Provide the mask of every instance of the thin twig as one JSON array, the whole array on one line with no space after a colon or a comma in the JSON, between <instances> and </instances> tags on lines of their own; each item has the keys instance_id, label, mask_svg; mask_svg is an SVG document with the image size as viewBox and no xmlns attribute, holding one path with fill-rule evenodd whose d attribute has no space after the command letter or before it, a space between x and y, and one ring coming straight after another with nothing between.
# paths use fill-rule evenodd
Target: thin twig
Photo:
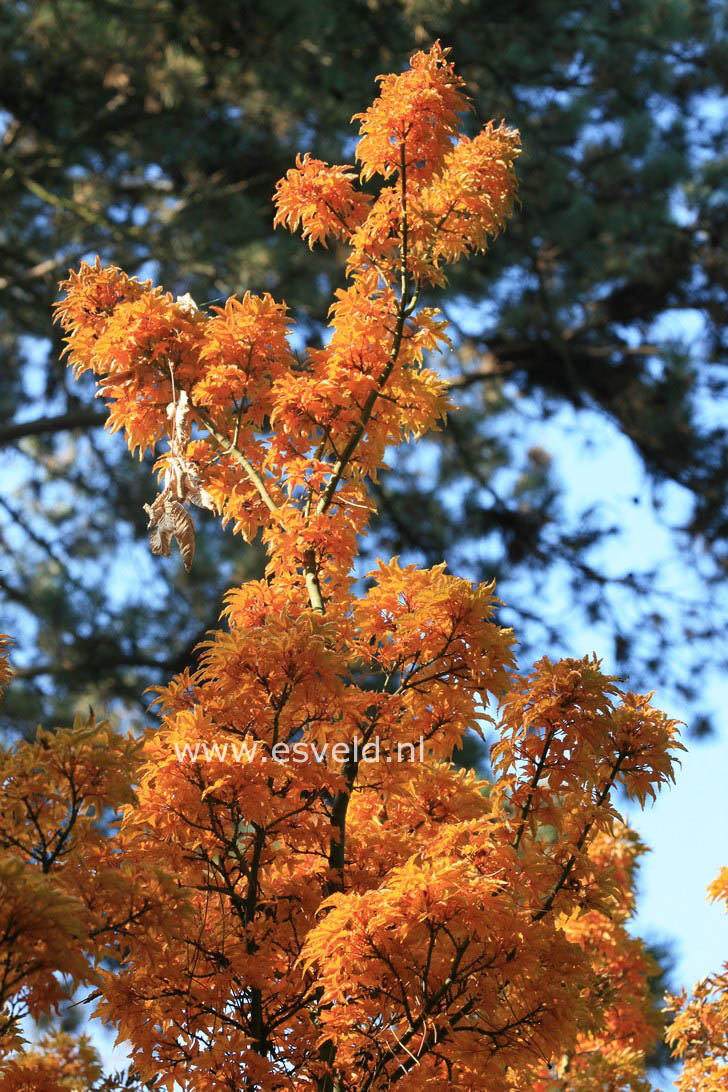
<instances>
[{"instance_id":1,"label":"thin twig","mask_svg":"<svg viewBox=\"0 0 728 1092\"><path fill-rule=\"evenodd\" d=\"M317 505L316 514L320 515L326 512L331 503L344 471L363 436L380 392L386 384L397 362L403 338L405 317L410 314L416 298L412 301L408 299L409 285L408 262L408 235L406 169L404 142L400 146L401 165L400 174L402 193L402 235L400 280L401 294L397 314L392 346L389 359L376 385L367 398L362 411L361 419L334 466L332 475Z\"/></svg>"},{"instance_id":2,"label":"thin twig","mask_svg":"<svg viewBox=\"0 0 728 1092\"><path fill-rule=\"evenodd\" d=\"M247 458L238 448L234 447L230 440L219 432L206 412L190 402L190 407L203 425L219 444L225 454L231 455L243 468L249 480L255 487L264 503L272 513L278 513L278 507L273 500L263 480Z\"/></svg>"}]
</instances>

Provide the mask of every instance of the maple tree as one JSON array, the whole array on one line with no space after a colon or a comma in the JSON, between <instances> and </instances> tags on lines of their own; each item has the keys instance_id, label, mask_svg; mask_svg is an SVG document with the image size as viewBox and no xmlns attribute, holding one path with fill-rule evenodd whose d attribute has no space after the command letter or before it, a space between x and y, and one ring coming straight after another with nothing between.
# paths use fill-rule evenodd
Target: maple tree
<instances>
[{"instance_id":1,"label":"maple tree","mask_svg":"<svg viewBox=\"0 0 728 1092\"><path fill-rule=\"evenodd\" d=\"M523 675L515 668L513 632L494 623L494 589L432 569L381 561L359 594L358 544L373 513L370 488L391 445L435 428L449 408L444 380L425 365L425 353L447 345L446 323L419 293L443 282L445 266L486 246L513 210L518 134L501 122L470 138L458 131L468 100L446 52L437 44L401 73L380 78L380 95L360 116L359 171L302 156L277 186L276 223L301 231L311 247L334 240L348 249L347 285L335 292L328 343L296 354L284 304L251 293L208 311L98 262L71 274L58 310L75 372L92 372L110 408L109 423L140 456L167 441L157 463L162 488L148 509L151 551L167 555L176 541L188 569L195 558L194 506L209 509L247 541L259 536L267 551L266 577L228 591L225 628L205 642L198 668L184 670L156 692L161 723L137 742L91 720L13 747L5 757L0 863L10 892L4 938L7 1080L24 1067L48 1065L68 1087L73 1068L97 1080L96 1058L59 1038L23 1056L18 1021L55 1007L81 982L93 983L98 1015L118 1028L140 1080L171 1088L273 1090L537 1089L646 1088L645 1055L661 1032L648 987L653 963L628 929L640 843L615 810L617 790L643 805L674 774L678 726L641 695L623 694L594 658L540 661ZM451 756L466 734L493 729L492 783L453 767ZM53 943L41 929L40 914L54 914Z\"/></svg>"}]
</instances>

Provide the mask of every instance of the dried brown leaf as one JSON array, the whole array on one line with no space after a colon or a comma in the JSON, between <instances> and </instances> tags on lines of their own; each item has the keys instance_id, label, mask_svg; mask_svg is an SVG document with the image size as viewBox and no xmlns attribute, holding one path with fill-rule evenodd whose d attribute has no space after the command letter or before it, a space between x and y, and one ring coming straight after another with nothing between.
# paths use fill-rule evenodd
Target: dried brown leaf
<instances>
[{"instance_id":1,"label":"dried brown leaf","mask_svg":"<svg viewBox=\"0 0 728 1092\"><path fill-rule=\"evenodd\" d=\"M195 551L195 530L193 520L181 501L174 497L168 486L163 492L158 495L152 505L143 505L149 518L148 526L150 530L149 541L151 552L158 556L170 556L171 541L176 539L186 570L190 570Z\"/></svg>"},{"instance_id":2,"label":"dried brown leaf","mask_svg":"<svg viewBox=\"0 0 728 1092\"><path fill-rule=\"evenodd\" d=\"M170 496L165 509L169 513L173 526L173 536L177 541L185 568L189 573L194 556L196 543L194 523L189 513L180 501Z\"/></svg>"}]
</instances>

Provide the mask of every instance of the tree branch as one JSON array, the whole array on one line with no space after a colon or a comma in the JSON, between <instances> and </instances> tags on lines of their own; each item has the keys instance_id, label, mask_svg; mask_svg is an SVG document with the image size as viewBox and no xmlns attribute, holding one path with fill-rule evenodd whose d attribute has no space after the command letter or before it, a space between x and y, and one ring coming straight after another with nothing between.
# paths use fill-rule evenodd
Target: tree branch
<instances>
[{"instance_id":1,"label":"tree branch","mask_svg":"<svg viewBox=\"0 0 728 1092\"><path fill-rule=\"evenodd\" d=\"M337 487L345 469L364 434L378 396L386 384L393 370L400 352L403 336L405 319L411 312L413 302L409 298L407 197L406 190L406 167L403 141L400 147L401 164L400 169L402 212L401 277L401 291L392 346L389 359L375 386L368 396L363 408L360 422L344 448L340 457L334 465L332 475L317 505L316 514L320 515L326 512L332 501Z\"/></svg>"},{"instance_id":2,"label":"tree branch","mask_svg":"<svg viewBox=\"0 0 728 1092\"><path fill-rule=\"evenodd\" d=\"M192 402L188 395L190 408L195 414L203 425L219 444L225 454L229 454L241 465L249 480L255 487L264 503L271 513L276 513L278 509L261 477L244 454L237 448L233 446L232 442L218 430L207 413Z\"/></svg>"},{"instance_id":3,"label":"tree branch","mask_svg":"<svg viewBox=\"0 0 728 1092\"><path fill-rule=\"evenodd\" d=\"M555 885L543 906L533 916L532 920L535 922L541 920L552 908L556 897L566 882L576 861L576 853L582 849L593 825L593 818L586 825L576 844L575 853L572 853L563 867L562 871ZM626 753L620 753L617 757L604 786L596 802L597 809L603 805L612 788L617 774L626 756Z\"/></svg>"},{"instance_id":4,"label":"tree branch","mask_svg":"<svg viewBox=\"0 0 728 1092\"><path fill-rule=\"evenodd\" d=\"M107 412L84 408L56 416L39 418L25 422L12 423L0 428L0 445L8 444L29 436L49 434L74 429L96 427L104 424L107 417Z\"/></svg>"},{"instance_id":5,"label":"tree branch","mask_svg":"<svg viewBox=\"0 0 728 1092\"><path fill-rule=\"evenodd\" d=\"M321 614L325 614L325 606L316 567L315 551L312 547L305 551L304 560L304 570L305 580L311 606L314 611Z\"/></svg>"},{"instance_id":6,"label":"tree branch","mask_svg":"<svg viewBox=\"0 0 728 1092\"><path fill-rule=\"evenodd\" d=\"M518 850L522 836L524 832L526 822L533 800L534 793L542 774L548 752L555 733L555 729L551 728L544 741L544 745L531 781L527 798L522 809L521 818L518 831L515 839L513 849Z\"/></svg>"}]
</instances>

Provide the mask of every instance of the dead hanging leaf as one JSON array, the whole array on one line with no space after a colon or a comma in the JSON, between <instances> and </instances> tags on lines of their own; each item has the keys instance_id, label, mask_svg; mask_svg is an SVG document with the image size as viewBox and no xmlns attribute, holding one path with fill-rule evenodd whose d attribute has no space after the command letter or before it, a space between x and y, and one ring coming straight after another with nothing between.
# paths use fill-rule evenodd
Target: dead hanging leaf
<instances>
[{"instance_id":1,"label":"dead hanging leaf","mask_svg":"<svg viewBox=\"0 0 728 1092\"><path fill-rule=\"evenodd\" d=\"M202 485L198 469L186 456L186 449L190 439L191 431L190 412L187 392L181 389L176 402L171 402L167 408L167 413L172 422L170 441L170 456L165 483L165 487L169 486L177 498L183 502L189 502L199 507L214 511L215 505L212 498Z\"/></svg>"},{"instance_id":2,"label":"dead hanging leaf","mask_svg":"<svg viewBox=\"0 0 728 1092\"><path fill-rule=\"evenodd\" d=\"M173 535L177 542L186 570L190 570L195 551L195 529L193 520L182 503L175 499L170 499L166 506L172 517L174 528Z\"/></svg>"},{"instance_id":3,"label":"dead hanging leaf","mask_svg":"<svg viewBox=\"0 0 728 1092\"><path fill-rule=\"evenodd\" d=\"M189 402L186 390L180 390L176 402L170 402L167 407L167 415L172 420L173 424L170 444L173 454L181 455L185 446L190 438L191 428L189 418Z\"/></svg>"},{"instance_id":4,"label":"dead hanging leaf","mask_svg":"<svg viewBox=\"0 0 728 1092\"><path fill-rule=\"evenodd\" d=\"M211 496L202 485L199 473L196 467L188 461L173 457L166 483L178 499L184 502L189 502L199 507L213 511L215 510L215 505Z\"/></svg>"},{"instance_id":5,"label":"dead hanging leaf","mask_svg":"<svg viewBox=\"0 0 728 1092\"><path fill-rule=\"evenodd\" d=\"M170 452L162 490L151 505L143 505L149 519L148 525L150 549L154 555L169 557L173 539L177 541L186 571L190 570L195 551L195 530L193 520L185 506L186 502L214 511L215 505L212 498L202 485L199 472L195 464L186 458L186 449L191 433L190 411L187 393L183 389L167 407L167 413L172 423L170 438Z\"/></svg>"},{"instance_id":6,"label":"dead hanging leaf","mask_svg":"<svg viewBox=\"0 0 728 1092\"><path fill-rule=\"evenodd\" d=\"M195 530L193 520L181 501L174 497L170 489L166 488L155 499L152 505L143 505L149 519L148 526L150 530L149 540L151 552L155 555L169 557L173 539L177 542L185 568L189 573L195 552Z\"/></svg>"}]
</instances>

